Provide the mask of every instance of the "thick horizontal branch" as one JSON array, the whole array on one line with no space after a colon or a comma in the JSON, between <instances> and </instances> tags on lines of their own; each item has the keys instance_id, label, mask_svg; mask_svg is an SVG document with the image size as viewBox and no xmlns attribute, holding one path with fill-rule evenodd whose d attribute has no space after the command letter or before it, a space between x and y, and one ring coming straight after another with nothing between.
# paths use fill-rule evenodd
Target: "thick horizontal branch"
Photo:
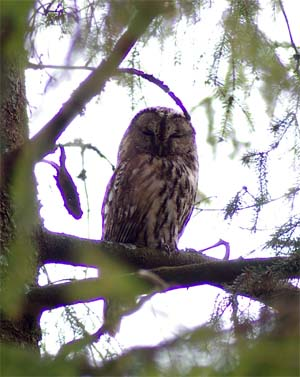
<instances>
[{"instance_id":1,"label":"thick horizontal branch","mask_svg":"<svg viewBox=\"0 0 300 377\"><path fill-rule=\"evenodd\" d=\"M40 229L35 236L41 264L53 263L66 264L75 266L92 267L101 267L104 257L112 258L126 265L131 266L131 270L142 269L147 269L165 266L174 266L194 264L219 260L194 251L185 251L168 253L164 251L156 250L145 248L138 248L133 245L117 244L112 243L80 238L59 233L55 233Z\"/></svg>"},{"instance_id":2,"label":"thick horizontal branch","mask_svg":"<svg viewBox=\"0 0 300 377\"><path fill-rule=\"evenodd\" d=\"M291 284L282 280L289 278L300 278L300 261L299 257L282 258L273 258L240 259L227 261L217 261L204 263L200 265L194 265L174 267L163 267L150 270L162 280L170 283L167 291L182 288L186 288L206 284L220 288L230 293L244 296L256 300L281 311L286 310L283 306L289 305L296 310L300 300L300 290Z\"/></svg>"},{"instance_id":3,"label":"thick horizontal branch","mask_svg":"<svg viewBox=\"0 0 300 377\"><path fill-rule=\"evenodd\" d=\"M156 269L155 272L165 281L165 272L172 281L184 284L181 280L186 278L184 276L187 272L191 279L195 278L197 282L199 275L199 268L201 268L201 275L203 279L207 278L209 283L213 277L216 283L224 283L232 281L244 270L254 268L259 268L266 271L271 268L274 270L276 266L282 275L282 278L296 278L300 276L300 257L281 257L245 259L241 258L229 261L223 261L215 258L209 257L199 252L188 250L168 253L164 251L145 248L138 248L132 245L118 244L107 242L85 239L52 232L42 229L36 235L36 240L39 252L41 263L45 264L50 263L56 263L87 267L101 267L103 260L109 258L123 265L127 265L129 269L133 271L137 269ZM205 264L213 267L214 275L212 276L212 269L206 269ZM167 267L178 267L173 270ZM177 268L182 265L182 270Z\"/></svg>"},{"instance_id":4,"label":"thick horizontal branch","mask_svg":"<svg viewBox=\"0 0 300 377\"><path fill-rule=\"evenodd\" d=\"M195 252L186 252L166 253L155 250L140 249L128 246L80 239L48 232L41 232L39 240L44 263L51 261L67 263L70 258L73 265L76 260L79 265L100 267L110 259L119 262L117 270L112 264L105 267L101 272L101 279L90 279L36 288L31 291L28 296L28 308L34 312L56 308L65 305L91 301L108 296L134 296L150 292L156 284L155 280L145 278L146 274L124 273L124 272L143 268L166 283L167 287L164 291L191 287L204 284L208 284L267 303L276 307L278 300L289 295L294 300L299 298L299 290L290 285L283 284L275 286L271 283L274 276L278 282L288 278L295 278L300 276L300 257L276 257L272 258L240 259L227 261L211 259ZM52 251L55 257L45 256ZM46 253L42 250L45 246L49 248Z\"/></svg>"},{"instance_id":5,"label":"thick horizontal branch","mask_svg":"<svg viewBox=\"0 0 300 377\"><path fill-rule=\"evenodd\" d=\"M295 308L299 300L299 290L287 282L287 279L300 277L300 256L245 259L241 258L234 260L218 260L193 251L181 251L168 253L160 250L153 250L145 248L138 248L132 245L125 245L78 238L77 237L54 233L41 229L35 234L35 239L39 253L41 263L58 263L88 267L95 267L100 269L101 277L35 288L31 290L27 296L24 311L32 313L36 313L66 305L92 301L103 298L131 298L158 290L160 292L206 284L221 288L228 292L245 296L257 300L284 312L286 307ZM135 272L139 269L147 270L145 274Z\"/></svg>"},{"instance_id":6,"label":"thick horizontal branch","mask_svg":"<svg viewBox=\"0 0 300 377\"><path fill-rule=\"evenodd\" d=\"M245 274L249 271L249 276L254 269L261 274L268 271L272 271L279 278L300 278L300 258L273 257L271 258L261 258L245 259L241 258L227 261L219 261L207 262L200 264L184 265L186 266L162 267L150 270L160 277L163 281L172 282L176 282L178 286L174 285L174 289L180 287L185 287L185 283L189 287L194 285L205 284L210 284L222 287L226 284L230 285L234 283L235 279L244 273ZM258 293L259 295L259 288L257 288Z\"/></svg>"}]
</instances>

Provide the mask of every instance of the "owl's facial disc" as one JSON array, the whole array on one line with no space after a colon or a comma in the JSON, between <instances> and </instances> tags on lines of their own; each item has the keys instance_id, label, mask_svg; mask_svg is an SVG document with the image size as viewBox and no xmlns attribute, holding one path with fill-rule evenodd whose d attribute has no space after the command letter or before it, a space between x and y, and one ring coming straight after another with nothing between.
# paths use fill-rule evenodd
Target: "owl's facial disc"
<instances>
[{"instance_id":1,"label":"owl's facial disc","mask_svg":"<svg viewBox=\"0 0 300 377\"><path fill-rule=\"evenodd\" d=\"M175 113L158 112L154 113L150 111L142 114L139 120L137 127L143 139L143 146L144 151L149 152L154 156L165 157L178 152L178 148L181 149L186 141L193 136L193 129L187 120L179 114Z\"/></svg>"}]
</instances>

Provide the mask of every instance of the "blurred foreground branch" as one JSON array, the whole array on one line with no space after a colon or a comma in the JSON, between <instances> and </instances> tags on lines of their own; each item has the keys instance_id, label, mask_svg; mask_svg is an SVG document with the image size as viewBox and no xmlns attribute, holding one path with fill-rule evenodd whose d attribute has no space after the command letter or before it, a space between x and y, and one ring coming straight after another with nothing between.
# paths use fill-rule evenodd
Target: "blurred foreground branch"
<instances>
[{"instance_id":1,"label":"blurred foreground branch","mask_svg":"<svg viewBox=\"0 0 300 377\"><path fill-rule=\"evenodd\" d=\"M265 276L265 281L258 282L251 279L251 284L243 283L239 291L235 283L235 279L245 271L242 266L253 265L252 260L244 260L241 266L238 260L214 262L197 265L191 265L176 267L164 267L150 270L170 285L160 293L171 290L191 287L206 284L218 287L225 290L267 303L271 306L277 306L275 301L289 296L299 302L300 296L300 290L289 283L278 287L273 287ZM113 273L110 278L92 278L64 283L45 286L32 289L27 296L28 298L28 309L32 312L48 310L63 306L102 299L108 295L118 297L120 293L137 296L148 292L153 288L150 280L145 281L144 277L134 273L117 276L113 276ZM259 266L259 261L255 259L253 263ZM272 260L268 264L271 269L272 264ZM296 275L295 272L290 275Z\"/></svg>"}]
</instances>

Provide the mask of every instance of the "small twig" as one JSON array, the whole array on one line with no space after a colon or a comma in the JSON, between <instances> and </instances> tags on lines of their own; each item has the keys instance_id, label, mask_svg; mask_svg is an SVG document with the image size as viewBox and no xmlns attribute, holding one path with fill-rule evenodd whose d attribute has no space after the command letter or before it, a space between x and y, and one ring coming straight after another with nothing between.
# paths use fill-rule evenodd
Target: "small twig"
<instances>
[{"instance_id":1,"label":"small twig","mask_svg":"<svg viewBox=\"0 0 300 377\"><path fill-rule=\"evenodd\" d=\"M195 210L203 212L213 212L217 211L221 212L224 211L224 208L201 208L196 206L201 203L199 202L198 201L194 207ZM279 200L287 198L288 194L284 194L280 196L266 201L267 202L262 203L261 206L267 205ZM240 211L253 208L257 206L256 202L255 204L250 205L241 207L236 210L239 211ZM295 191L296 192L300 191L300 188L296 188ZM248 191L246 192L250 194Z\"/></svg>"},{"instance_id":2,"label":"small twig","mask_svg":"<svg viewBox=\"0 0 300 377\"><path fill-rule=\"evenodd\" d=\"M112 163L98 148L93 145L89 143L85 143L80 139L75 139L74 141L65 143L62 145L65 147L78 147L82 149L82 153L84 153L86 149L88 149L92 150L98 154L100 158L102 158L106 160L109 164L114 172L115 168L116 167Z\"/></svg>"},{"instance_id":3,"label":"small twig","mask_svg":"<svg viewBox=\"0 0 300 377\"><path fill-rule=\"evenodd\" d=\"M52 69L71 70L84 70L93 71L97 68L96 67L84 66L80 66L64 65L60 65L44 64L40 64L42 63L37 64L30 62L27 63L27 68L36 70L48 68L48 69Z\"/></svg>"},{"instance_id":4,"label":"small twig","mask_svg":"<svg viewBox=\"0 0 300 377\"><path fill-rule=\"evenodd\" d=\"M279 4L284 17L288 30L291 43L292 46L295 52L294 57L294 58L296 61L296 67L295 71L298 72L299 72L300 58L300 54L293 39L293 38L287 15L284 8L283 4L281 0L279 0Z\"/></svg>"},{"instance_id":5,"label":"small twig","mask_svg":"<svg viewBox=\"0 0 300 377\"><path fill-rule=\"evenodd\" d=\"M90 204L88 192L86 177L85 161L84 156L84 149L81 149L81 162L82 166L81 167L81 171L79 175L78 174L78 178L82 179L84 187L86 201L87 209L87 226L88 230L87 237L90 238Z\"/></svg>"},{"instance_id":6,"label":"small twig","mask_svg":"<svg viewBox=\"0 0 300 377\"><path fill-rule=\"evenodd\" d=\"M221 239L218 242L211 246L198 251L202 253L204 251L210 250L210 249L218 247L223 245L224 247L225 245L225 254L223 258L223 260L229 260L230 254L230 246L229 242L225 241Z\"/></svg>"},{"instance_id":7,"label":"small twig","mask_svg":"<svg viewBox=\"0 0 300 377\"><path fill-rule=\"evenodd\" d=\"M103 325L95 332L91 334L85 332L82 338L73 340L63 345L58 352L56 358L59 359L64 359L72 353L77 352L99 340L102 335L107 334L114 333L112 326L111 320L104 319ZM152 284L157 286L161 289L167 290L168 286L166 283L155 274L145 270L138 271L138 275L148 281ZM124 314L128 315L133 313L140 309L143 304L147 301L151 299L157 292L155 291L145 296L141 296L139 300L135 303L134 307L129 307L124 310L120 310L120 318L118 318L116 322L120 322L122 317ZM104 308L105 306L104 312L108 311L107 310L107 305L113 305L104 300ZM117 323L113 324L119 327ZM114 306L118 305L116 302Z\"/></svg>"},{"instance_id":8,"label":"small twig","mask_svg":"<svg viewBox=\"0 0 300 377\"><path fill-rule=\"evenodd\" d=\"M71 353L80 351L85 347L93 343L98 341L102 335L106 332L104 326L101 326L96 332L92 334L86 333L82 338L73 340L63 345L58 352L56 356L56 359L64 359Z\"/></svg>"}]
</instances>

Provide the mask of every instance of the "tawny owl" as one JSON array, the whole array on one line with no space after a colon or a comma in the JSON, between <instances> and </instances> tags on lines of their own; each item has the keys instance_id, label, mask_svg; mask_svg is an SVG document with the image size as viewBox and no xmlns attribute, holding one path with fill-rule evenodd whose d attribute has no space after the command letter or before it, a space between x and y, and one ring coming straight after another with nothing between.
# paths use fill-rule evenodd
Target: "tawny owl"
<instances>
[{"instance_id":1,"label":"tawny owl","mask_svg":"<svg viewBox=\"0 0 300 377\"><path fill-rule=\"evenodd\" d=\"M124 135L119 148L117 166L107 188L102 207L103 232L102 239L104 240L162 249L171 250L177 249L177 243L191 215L196 194L198 177L198 162L195 138L195 132L189 120L182 114L172 109L161 107L155 107L142 110L133 119Z\"/></svg>"}]
</instances>

